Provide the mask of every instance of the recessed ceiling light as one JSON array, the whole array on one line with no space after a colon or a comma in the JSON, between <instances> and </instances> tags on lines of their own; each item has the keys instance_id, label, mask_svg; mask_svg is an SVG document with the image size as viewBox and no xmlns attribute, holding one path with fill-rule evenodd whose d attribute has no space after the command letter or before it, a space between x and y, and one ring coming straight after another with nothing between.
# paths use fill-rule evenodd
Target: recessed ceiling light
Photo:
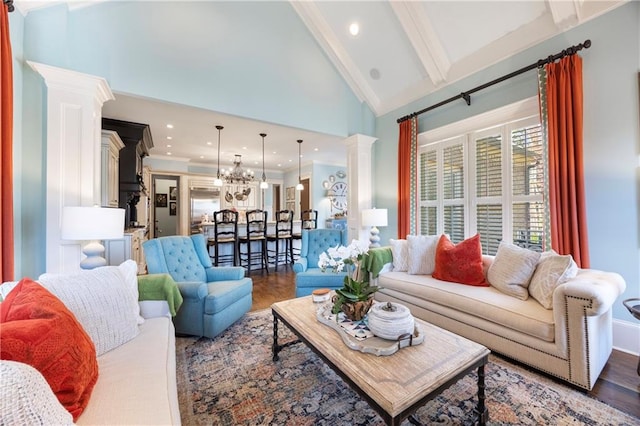
<instances>
[{"instance_id":1,"label":"recessed ceiling light","mask_svg":"<svg viewBox=\"0 0 640 426\"><path fill-rule=\"evenodd\" d=\"M206 144L208 145L212 145L212 142L211 141L207 141Z\"/></svg>"},{"instance_id":2,"label":"recessed ceiling light","mask_svg":"<svg viewBox=\"0 0 640 426\"><path fill-rule=\"evenodd\" d=\"M292 160L290 159L287 161L292 162Z\"/></svg>"},{"instance_id":3,"label":"recessed ceiling light","mask_svg":"<svg viewBox=\"0 0 640 426\"><path fill-rule=\"evenodd\" d=\"M247 147L245 146L242 147L243 150L247 150Z\"/></svg>"},{"instance_id":4,"label":"recessed ceiling light","mask_svg":"<svg viewBox=\"0 0 640 426\"><path fill-rule=\"evenodd\" d=\"M204 159L204 156L202 155L199 157L202 159Z\"/></svg>"},{"instance_id":5,"label":"recessed ceiling light","mask_svg":"<svg viewBox=\"0 0 640 426\"><path fill-rule=\"evenodd\" d=\"M357 36L359 33L359 24L356 22L352 22L349 27L349 31L352 36Z\"/></svg>"},{"instance_id":6,"label":"recessed ceiling light","mask_svg":"<svg viewBox=\"0 0 640 426\"><path fill-rule=\"evenodd\" d=\"M314 147L314 151L316 151L316 152L320 150L316 147L315 149Z\"/></svg>"},{"instance_id":7,"label":"recessed ceiling light","mask_svg":"<svg viewBox=\"0 0 640 426\"><path fill-rule=\"evenodd\" d=\"M171 124L167 124L166 127L170 129L172 129L174 126Z\"/></svg>"},{"instance_id":8,"label":"recessed ceiling light","mask_svg":"<svg viewBox=\"0 0 640 426\"><path fill-rule=\"evenodd\" d=\"M167 152L167 155L170 156L173 154L171 152Z\"/></svg>"},{"instance_id":9,"label":"recessed ceiling light","mask_svg":"<svg viewBox=\"0 0 640 426\"><path fill-rule=\"evenodd\" d=\"M166 147L169 148L171 148L173 146L169 144L168 143Z\"/></svg>"},{"instance_id":10,"label":"recessed ceiling light","mask_svg":"<svg viewBox=\"0 0 640 426\"><path fill-rule=\"evenodd\" d=\"M275 151L271 152L275 155L277 152Z\"/></svg>"},{"instance_id":11,"label":"recessed ceiling light","mask_svg":"<svg viewBox=\"0 0 640 426\"><path fill-rule=\"evenodd\" d=\"M282 167L282 164L280 163L276 165L279 167Z\"/></svg>"},{"instance_id":12,"label":"recessed ceiling light","mask_svg":"<svg viewBox=\"0 0 640 426\"><path fill-rule=\"evenodd\" d=\"M172 136L167 136L166 139L171 140L172 140Z\"/></svg>"}]
</instances>

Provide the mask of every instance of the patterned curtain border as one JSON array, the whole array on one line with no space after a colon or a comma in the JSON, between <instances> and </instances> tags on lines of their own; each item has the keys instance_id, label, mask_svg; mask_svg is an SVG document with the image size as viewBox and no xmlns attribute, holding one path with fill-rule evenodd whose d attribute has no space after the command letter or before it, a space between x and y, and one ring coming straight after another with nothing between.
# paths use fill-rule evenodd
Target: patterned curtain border
<instances>
[{"instance_id":1,"label":"patterned curtain border","mask_svg":"<svg viewBox=\"0 0 640 426\"><path fill-rule=\"evenodd\" d=\"M549 175L548 152L549 148L548 127L548 103L546 87L547 81L547 72L543 66L538 69L538 87L541 127L543 142L543 166L544 180L543 197L544 209L543 250L547 251L551 250L551 237L550 214L549 191Z\"/></svg>"},{"instance_id":2,"label":"patterned curtain border","mask_svg":"<svg viewBox=\"0 0 640 426\"><path fill-rule=\"evenodd\" d=\"M410 235L417 235L417 223L418 219L417 212L417 172L418 174L417 165L417 136L418 126L417 117L413 117L411 120L411 145L410 168Z\"/></svg>"}]
</instances>

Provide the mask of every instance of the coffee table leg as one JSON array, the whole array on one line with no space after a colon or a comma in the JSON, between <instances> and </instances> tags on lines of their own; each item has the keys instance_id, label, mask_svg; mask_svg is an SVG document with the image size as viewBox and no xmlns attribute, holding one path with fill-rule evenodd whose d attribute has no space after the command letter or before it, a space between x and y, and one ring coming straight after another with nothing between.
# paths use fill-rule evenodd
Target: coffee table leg
<instances>
[{"instance_id":1,"label":"coffee table leg","mask_svg":"<svg viewBox=\"0 0 640 426\"><path fill-rule=\"evenodd\" d=\"M478 424L481 426L485 425L488 420L489 415L488 410L485 405L485 379L484 364L478 367L477 375L478 377L478 404L476 410L475 410L478 416Z\"/></svg>"},{"instance_id":2,"label":"coffee table leg","mask_svg":"<svg viewBox=\"0 0 640 426\"><path fill-rule=\"evenodd\" d=\"M273 358L272 358L274 362L279 360L278 352L280 351L281 347L278 346L278 319L274 314L273 317L273 343L272 348Z\"/></svg>"}]
</instances>

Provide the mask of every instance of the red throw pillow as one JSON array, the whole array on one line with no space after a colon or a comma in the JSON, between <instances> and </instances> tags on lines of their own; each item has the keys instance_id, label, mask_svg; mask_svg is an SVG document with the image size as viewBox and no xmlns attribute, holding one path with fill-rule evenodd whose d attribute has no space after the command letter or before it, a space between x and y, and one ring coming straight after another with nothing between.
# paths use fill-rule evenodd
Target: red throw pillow
<instances>
[{"instance_id":1,"label":"red throw pillow","mask_svg":"<svg viewBox=\"0 0 640 426\"><path fill-rule=\"evenodd\" d=\"M452 243L447 236L443 234L440 238L436 249L435 264L435 268L432 277L440 280L476 286L489 286L485 279L485 276L483 271L482 250L480 243L480 235L478 234L457 244Z\"/></svg>"},{"instance_id":2,"label":"red throw pillow","mask_svg":"<svg viewBox=\"0 0 640 426\"><path fill-rule=\"evenodd\" d=\"M98 367L95 347L92 341L73 315L60 300L38 283L25 278L11 291L0 305L0 359L26 363L37 369L44 377L60 402L71 414L75 422L87 405L92 391L98 377Z\"/></svg>"}]
</instances>

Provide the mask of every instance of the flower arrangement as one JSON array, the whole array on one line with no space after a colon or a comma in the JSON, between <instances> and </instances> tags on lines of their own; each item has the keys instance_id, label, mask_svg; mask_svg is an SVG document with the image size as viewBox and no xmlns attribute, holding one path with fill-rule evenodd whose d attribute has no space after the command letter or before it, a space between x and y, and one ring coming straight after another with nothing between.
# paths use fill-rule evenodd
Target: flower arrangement
<instances>
[{"instance_id":1,"label":"flower arrangement","mask_svg":"<svg viewBox=\"0 0 640 426\"><path fill-rule=\"evenodd\" d=\"M378 286L371 286L368 279L362 279L361 274L367 273L360 268L360 263L364 257L368 252L368 245L358 240L353 240L349 246L337 246L328 249L326 253L322 253L319 258L318 266L324 273L328 268L334 272L342 272L346 267L347 273L344 279L344 286L340 289L336 289L336 295L333 300L332 314L337 314L342 311L351 319L361 319L371 305L372 301L372 295L380 289ZM353 307L349 306L349 309L345 309L348 305L357 303L355 302L366 302L364 306L364 312L360 312L361 315L353 314Z\"/></svg>"}]
</instances>

